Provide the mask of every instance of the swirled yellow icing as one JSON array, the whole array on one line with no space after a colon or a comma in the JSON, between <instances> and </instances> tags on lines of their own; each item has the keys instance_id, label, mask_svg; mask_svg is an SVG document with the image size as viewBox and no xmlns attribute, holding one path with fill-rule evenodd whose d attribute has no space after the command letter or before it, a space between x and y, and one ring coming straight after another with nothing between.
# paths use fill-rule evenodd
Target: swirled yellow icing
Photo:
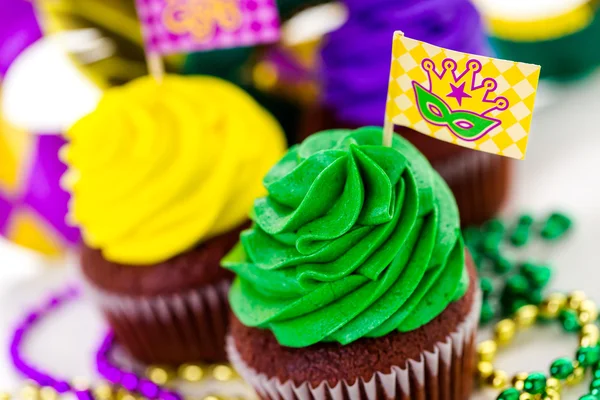
<instances>
[{"instance_id":1,"label":"swirled yellow icing","mask_svg":"<svg viewBox=\"0 0 600 400\"><path fill-rule=\"evenodd\" d=\"M163 261L188 249L202 241L230 230L246 220L255 198L263 194L262 177L286 150L283 132L274 118L241 89L217 78L167 76L160 85L150 77L141 78L125 86L107 91L96 110L75 124L67 134L69 143L63 155L70 168L64 184L72 191L71 217L82 229L84 240L90 247L101 249L105 258L115 262L137 265L144 265Z\"/></svg>"}]
</instances>

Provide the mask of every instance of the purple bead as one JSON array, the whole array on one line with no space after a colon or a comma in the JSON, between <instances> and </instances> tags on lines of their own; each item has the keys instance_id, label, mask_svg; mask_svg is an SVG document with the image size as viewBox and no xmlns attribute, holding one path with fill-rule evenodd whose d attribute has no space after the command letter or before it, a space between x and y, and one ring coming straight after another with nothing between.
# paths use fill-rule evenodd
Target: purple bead
<instances>
[{"instance_id":1,"label":"purple bead","mask_svg":"<svg viewBox=\"0 0 600 400\"><path fill-rule=\"evenodd\" d=\"M76 392L76 395L77 399L84 400L94 400L94 397L90 390L83 390L85 391L80 391Z\"/></svg>"},{"instance_id":2,"label":"purple bead","mask_svg":"<svg viewBox=\"0 0 600 400\"><path fill-rule=\"evenodd\" d=\"M36 312L32 312L26 317L24 325L27 326L31 325L36 322L37 322L38 318L39 320L40 314Z\"/></svg>"},{"instance_id":3,"label":"purple bead","mask_svg":"<svg viewBox=\"0 0 600 400\"><path fill-rule=\"evenodd\" d=\"M98 360L97 358L96 366L97 372L104 376L112 367L106 360Z\"/></svg>"},{"instance_id":4,"label":"purple bead","mask_svg":"<svg viewBox=\"0 0 600 400\"><path fill-rule=\"evenodd\" d=\"M57 392L61 394L69 392L71 389L71 388L70 384L64 381L56 381L53 387Z\"/></svg>"},{"instance_id":5,"label":"purple bead","mask_svg":"<svg viewBox=\"0 0 600 400\"><path fill-rule=\"evenodd\" d=\"M128 372L123 374L121 378L121 385L126 389L129 391L134 392L132 391L137 391L139 379L134 373Z\"/></svg>"},{"instance_id":6,"label":"purple bead","mask_svg":"<svg viewBox=\"0 0 600 400\"><path fill-rule=\"evenodd\" d=\"M56 308L61 305L61 303L62 299L56 296L52 296L54 297L51 297L48 303L48 310L51 310Z\"/></svg>"},{"instance_id":7,"label":"purple bead","mask_svg":"<svg viewBox=\"0 0 600 400\"><path fill-rule=\"evenodd\" d=\"M18 351L19 346L23 339L24 332L20 330L18 330L13 333L13 335L10 347L12 353L13 349L14 350Z\"/></svg>"},{"instance_id":8,"label":"purple bead","mask_svg":"<svg viewBox=\"0 0 600 400\"><path fill-rule=\"evenodd\" d=\"M147 379L141 379L138 385L139 393L146 397L153 399L157 397L159 393L160 389L158 385Z\"/></svg>"},{"instance_id":9,"label":"purple bead","mask_svg":"<svg viewBox=\"0 0 600 400\"><path fill-rule=\"evenodd\" d=\"M81 292L80 288L76 286L69 286L66 291L64 295L71 299L75 298L79 297L79 296Z\"/></svg>"},{"instance_id":10,"label":"purple bead","mask_svg":"<svg viewBox=\"0 0 600 400\"><path fill-rule=\"evenodd\" d=\"M111 366L112 367L107 368L103 374L103 375L106 379L112 383L120 383L122 378L123 372L116 368Z\"/></svg>"},{"instance_id":11,"label":"purple bead","mask_svg":"<svg viewBox=\"0 0 600 400\"><path fill-rule=\"evenodd\" d=\"M183 397L177 393L169 391L164 391L160 393L159 398L162 400L183 400Z\"/></svg>"},{"instance_id":12,"label":"purple bead","mask_svg":"<svg viewBox=\"0 0 600 400\"><path fill-rule=\"evenodd\" d=\"M22 354L21 346L26 336L36 323L48 314L68 301L77 297L80 291L75 287L70 287L65 291L53 295L47 303L47 309L40 311L33 310L21 324L14 329L10 346L10 355L13 366L27 378L34 381L40 385L53 387L59 394L63 394L74 391L68 382L56 379L31 365ZM115 341L114 334L108 333L96 353L96 366L98 371L105 379L114 384L120 384L126 389L133 392L138 391L146 398L169 400L183 400L182 396L175 392L169 391L162 391L161 387L146 379L141 379L132 372L121 370L111 362L110 353ZM75 392L77 399L88 400L94 400L91 390Z\"/></svg>"},{"instance_id":13,"label":"purple bead","mask_svg":"<svg viewBox=\"0 0 600 400\"><path fill-rule=\"evenodd\" d=\"M35 381L38 385L43 386L52 386L54 382L54 379L53 379L47 375L32 368L28 367L26 369L25 367L23 372L32 380Z\"/></svg>"}]
</instances>

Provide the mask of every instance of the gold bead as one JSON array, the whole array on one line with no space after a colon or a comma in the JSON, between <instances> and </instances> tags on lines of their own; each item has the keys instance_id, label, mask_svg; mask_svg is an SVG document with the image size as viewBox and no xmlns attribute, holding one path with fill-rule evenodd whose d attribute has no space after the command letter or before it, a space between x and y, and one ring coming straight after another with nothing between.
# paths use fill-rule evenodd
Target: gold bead
<instances>
[{"instance_id":1,"label":"gold bead","mask_svg":"<svg viewBox=\"0 0 600 400\"><path fill-rule=\"evenodd\" d=\"M93 391L94 393L95 399L100 400L112 400L113 398L113 389L110 384L106 383L104 383L95 387Z\"/></svg>"},{"instance_id":2,"label":"gold bead","mask_svg":"<svg viewBox=\"0 0 600 400\"><path fill-rule=\"evenodd\" d=\"M522 329L531 327L535 322L537 318L538 314L538 307L534 305L525 305L517 310L514 316L514 320L518 328Z\"/></svg>"},{"instance_id":3,"label":"gold bead","mask_svg":"<svg viewBox=\"0 0 600 400\"><path fill-rule=\"evenodd\" d=\"M561 293L554 293L549 296L542 302L539 308L539 315L544 318L549 319L555 319L559 316L560 312L564 307L566 303L566 296Z\"/></svg>"},{"instance_id":4,"label":"gold bead","mask_svg":"<svg viewBox=\"0 0 600 400\"><path fill-rule=\"evenodd\" d=\"M54 388L50 387L42 387L39 392L41 400L56 400L59 398L58 394Z\"/></svg>"},{"instance_id":5,"label":"gold bead","mask_svg":"<svg viewBox=\"0 0 600 400\"><path fill-rule=\"evenodd\" d=\"M216 396L212 395L208 395L203 398L203 400L220 400L220 398Z\"/></svg>"},{"instance_id":6,"label":"gold bead","mask_svg":"<svg viewBox=\"0 0 600 400\"><path fill-rule=\"evenodd\" d=\"M226 365L220 364L222 365L217 365L213 367L212 373L213 377L217 380L222 382L232 380L230 379L234 378L235 374L232 368Z\"/></svg>"},{"instance_id":7,"label":"gold bead","mask_svg":"<svg viewBox=\"0 0 600 400\"><path fill-rule=\"evenodd\" d=\"M146 371L146 376L153 382L158 385L164 385L168 383L173 379L175 375L171 369L167 367L163 366L150 366Z\"/></svg>"},{"instance_id":8,"label":"gold bead","mask_svg":"<svg viewBox=\"0 0 600 400\"><path fill-rule=\"evenodd\" d=\"M135 396L134 396L126 390L124 389L119 389L117 393L116 398L118 400L136 400Z\"/></svg>"},{"instance_id":9,"label":"gold bead","mask_svg":"<svg viewBox=\"0 0 600 400\"><path fill-rule=\"evenodd\" d=\"M585 374L585 370L582 366L577 366L574 370L574 371L566 380L566 384L570 386L576 385L580 383L583 379Z\"/></svg>"},{"instance_id":10,"label":"gold bead","mask_svg":"<svg viewBox=\"0 0 600 400\"><path fill-rule=\"evenodd\" d=\"M577 311L584 300L586 300L586 296L584 292L580 291L572 291L567 297L566 307L572 310Z\"/></svg>"},{"instance_id":11,"label":"gold bead","mask_svg":"<svg viewBox=\"0 0 600 400\"><path fill-rule=\"evenodd\" d=\"M519 397L519 400L534 400L535 398L535 396L531 394L527 393L521 393Z\"/></svg>"},{"instance_id":12,"label":"gold bead","mask_svg":"<svg viewBox=\"0 0 600 400\"><path fill-rule=\"evenodd\" d=\"M546 400L560 400L561 398L560 394L558 391L551 389L546 389L545 395L543 399Z\"/></svg>"},{"instance_id":13,"label":"gold bead","mask_svg":"<svg viewBox=\"0 0 600 400\"><path fill-rule=\"evenodd\" d=\"M596 305L593 301L588 299L581 302L580 306L578 309L578 319L581 325L594 323L598 318L598 309Z\"/></svg>"},{"instance_id":14,"label":"gold bead","mask_svg":"<svg viewBox=\"0 0 600 400\"><path fill-rule=\"evenodd\" d=\"M204 372L201 366L194 364L185 364L180 366L178 370L178 374L180 378L186 381L191 382L197 382L201 381L204 375Z\"/></svg>"},{"instance_id":15,"label":"gold bead","mask_svg":"<svg viewBox=\"0 0 600 400\"><path fill-rule=\"evenodd\" d=\"M596 346L600 338L600 331L597 325L590 323L583 325L580 334L580 341L581 347L591 347ZM584 338L587 345L584 345Z\"/></svg>"},{"instance_id":16,"label":"gold bead","mask_svg":"<svg viewBox=\"0 0 600 400\"><path fill-rule=\"evenodd\" d=\"M477 374L482 381L483 381L490 377L494 370L494 369L493 365L489 362L479 362L477 365Z\"/></svg>"},{"instance_id":17,"label":"gold bead","mask_svg":"<svg viewBox=\"0 0 600 400\"><path fill-rule=\"evenodd\" d=\"M492 388L497 389L501 389L505 387L507 385L508 381L508 377L506 373L506 372L499 370L494 370L491 375L487 378L487 382Z\"/></svg>"},{"instance_id":18,"label":"gold bead","mask_svg":"<svg viewBox=\"0 0 600 400\"><path fill-rule=\"evenodd\" d=\"M489 362L493 361L496 355L497 349L497 343L493 340L487 340L480 343L477 348L478 360L481 361L489 361Z\"/></svg>"},{"instance_id":19,"label":"gold bead","mask_svg":"<svg viewBox=\"0 0 600 400\"><path fill-rule=\"evenodd\" d=\"M549 294L547 298L550 302L555 303L557 303L560 309L562 309L566 306L567 302L567 296L563 293L559 292L555 292L550 294Z\"/></svg>"},{"instance_id":20,"label":"gold bead","mask_svg":"<svg viewBox=\"0 0 600 400\"><path fill-rule=\"evenodd\" d=\"M551 377L547 379L546 384L546 390L552 390L558 393L560 393L562 389L562 386L559 380L555 378Z\"/></svg>"},{"instance_id":21,"label":"gold bead","mask_svg":"<svg viewBox=\"0 0 600 400\"><path fill-rule=\"evenodd\" d=\"M522 391L524 386L524 381L528 378L529 374L525 372L521 372L516 374L515 374L511 382L512 384L517 390Z\"/></svg>"},{"instance_id":22,"label":"gold bead","mask_svg":"<svg viewBox=\"0 0 600 400\"><path fill-rule=\"evenodd\" d=\"M516 330L516 326L515 322L510 319L505 319L498 322L495 327L495 336L497 343L501 345L510 342L513 338Z\"/></svg>"},{"instance_id":23,"label":"gold bead","mask_svg":"<svg viewBox=\"0 0 600 400\"><path fill-rule=\"evenodd\" d=\"M11 395L8 393L4 392L0 392L0 400L9 400L11 399Z\"/></svg>"},{"instance_id":24,"label":"gold bead","mask_svg":"<svg viewBox=\"0 0 600 400\"><path fill-rule=\"evenodd\" d=\"M39 387L33 383L29 383L21 389L20 394L20 398L23 400L39 400L40 398L40 394Z\"/></svg>"},{"instance_id":25,"label":"gold bead","mask_svg":"<svg viewBox=\"0 0 600 400\"><path fill-rule=\"evenodd\" d=\"M550 318L554 318L558 317L560 313L565 307L567 303L567 296L559 292L550 294L544 301L543 304L547 304L547 310L551 315L547 316Z\"/></svg>"},{"instance_id":26,"label":"gold bead","mask_svg":"<svg viewBox=\"0 0 600 400\"><path fill-rule=\"evenodd\" d=\"M89 389L90 385L88 380L86 378L82 377L74 377L72 381L71 386L75 389L81 391Z\"/></svg>"},{"instance_id":27,"label":"gold bead","mask_svg":"<svg viewBox=\"0 0 600 400\"><path fill-rule=\"evenodd\" d=\"M597 343L597 339L595 342L591 337L587 336L581 336L579 342L580 347L592 347L596 346Z\"/></svg>"}]
</instances>

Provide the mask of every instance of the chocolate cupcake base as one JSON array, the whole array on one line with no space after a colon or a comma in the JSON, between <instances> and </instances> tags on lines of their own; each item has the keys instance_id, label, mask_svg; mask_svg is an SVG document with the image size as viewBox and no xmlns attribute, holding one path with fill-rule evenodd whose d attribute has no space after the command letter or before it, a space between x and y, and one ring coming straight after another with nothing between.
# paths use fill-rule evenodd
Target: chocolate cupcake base
<instances>
[{"instance_id":1,"label":"chocolate cupcake base","mask_svg":"<svg viewBox=\"0 0 600 400\"><path fill-rule=\"evenodd\" d=\"M81 270L90 292L104 314L117 339L132 357L144 363L174 365L193 362L226 362L225 337L228 329L229 315L228 291L233 277L232 273L220 267L220 261L238 241L240 232L247 224L234 230L208 240L198 246L170 259L153 265L135 266L116 263L107 260L99 250L84 247L81 252Z\"/></svg>"},{"instance_id":2,"label":"chocolate cupcake base","mask_svg":"<svg viewBox=\"0 0 600 400\"><path fill-rule=\"evenodd\" d=\"M433 160L432 165L444 179L454 194L460 213L462 226L478 225L488 220L501 210L508 198L512 168L512 161L507 158L487 153L470 150L453 155L441 160Z\"/></svg>"},{"instance_id":3,"label":"chocolate cupcake base","mask_svg":"<svg viewBox=\"0 0 600 400\"><path fill-rule=\"evenodd\" d=\"M361 339L346 346L335 343L324 343L301 349L292 349L279 346L272 334L268 331L245 327L234 317L231 328L232 334L227 341L227 349L230 361L240 374L257 392L260 398L278 400L372 400L387 399L420 400L430 399L467 400L472 390L476 335L480 309L481 297L473 264L469 257L468 265L471 284L468 292L462 299L452 304L430 323L414 331L404 333L396 332L380 338Z\"/></svg>"},{"instance_id":4,"label":"chocolate cupcake base","mask_svg":"<svg viewBox=\"0 0 600 400\"><path fill-rule=\"evenodd\" d=\"M109 294L94 288L88 288L90 292L111 326L117 339L135 359L147 364L155 364L178 365L194 361L221 362L226 361L225 338L227 332L229 308L227 296L230 285L230 281L222 281L218 284L203 287L183 294L175 294L167 296L143 297L129 297Z\"/></svg>"}]
</instances>

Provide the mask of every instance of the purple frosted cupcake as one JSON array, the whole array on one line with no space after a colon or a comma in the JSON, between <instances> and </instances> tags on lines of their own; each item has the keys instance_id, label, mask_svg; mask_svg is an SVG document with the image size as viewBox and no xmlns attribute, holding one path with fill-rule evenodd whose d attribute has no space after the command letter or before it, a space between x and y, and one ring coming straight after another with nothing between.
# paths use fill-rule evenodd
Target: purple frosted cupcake
<instances>
[{"instance_id":1,"label":"purple frosted cupcake","mask_svg":"<svg viewBox=\"0 0 600 400\"><path fill-rule=\"evenodd\" d=\"M301 139L317 131L334 128L356 128L367 125L381 125L383 121L388 83L393 32L400 29L408 37L453 50L476 54L486 55L490 53L480 17L474 6L468 0L380 0L368 2L357 0L345 0L349 15L348 21L338 30L329 35L322 50L322 78L324 90L320 103L308 111L302 131ZM399 128L398 132L413 143L429 160L447 182L456 196L463 224L482 222L497 212L505 200L508 190L510 162L504 158L455 146L420 134L405 128Z\"/></svg>"}]
</instances>

